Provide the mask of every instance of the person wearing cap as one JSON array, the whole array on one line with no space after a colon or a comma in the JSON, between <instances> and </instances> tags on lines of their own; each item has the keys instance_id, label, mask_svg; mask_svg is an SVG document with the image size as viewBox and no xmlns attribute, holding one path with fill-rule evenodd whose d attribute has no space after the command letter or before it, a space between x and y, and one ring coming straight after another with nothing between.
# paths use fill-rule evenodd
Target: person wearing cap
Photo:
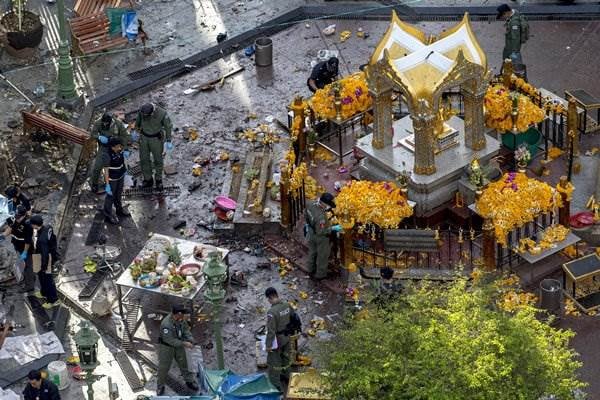
<instances>
[{"instance_id":1,"label":"person wearing cap","mask_svg":"<svg viewBox=\"0 0 600 400\"><path fill-rule=\"evenodd\" d=\"M52 227L48 225L44 225L43 219L41 215L35 215L30 218L30 223L34 231L33 251L33 255L39 257L39 267L38 278L40 285L40 297L46 300L41 306L48 309L58 306L60 303L58 299L57 291L52 272L52 265L58 259L57 240Z\"/></svg>"},{"instance_id":2,"label":"person wearing cap","mask_svg":"<svg viewBox=\"0 0 600 400\"><path fill-rule=\"evenodd\" d=\"M157 190L162 191L163 155L163 151L171 151L173 147L171 140L172 123L166 110L151 103L147 103L142 106L138 113L136 121L136 128L141 132L140 143L140 161L143 177L143 188L152 188L153 182Z\"/></svg>"},{"instance_id":3,"label":"person wearing cap","mask_svg":"<svg viewBox=\"0 0 600 400\"><path fill-rule=\"evenodd\" d=\"M270 287L265 290L265 295L271 306L267 313L267 333L265 345L268 353L267 356L268 376L270 381L277 389L282 390L281 379L289 380L289 369L291 365L291 351L290 338L287 332L287 328L291 318L292 310L290 305L286 302L281 301L275 288Z\"/></svg>"},{"instance_id":4,"label":"person wearing cap","mask_svg":"<svg viewBox=\"0 0 600 400\"><path fill-rule=\"evenodd\" d=\"M192 349L194 345L190 328L187 319L191 311L180 305L176 305L172 307L172 312L163 319L161 323L159 337L158 371L157 374L157 395L163 395L165 390L165 382L173 360L175 360L185 380L187 386L191 389L195 391L199 389L193 374L188 369L186 354L186 349Z\"/></svg>"},{"instance_id":5,"label":"person wearing cap","mask_svg":"<svg viewBox=\"0 0 600 400\"><path fill-rule=\"evenodd\" d=\"M125 157L129 156L128 144L130 139L126 128L123 122L108 113L104 113L101 118L94 123L91 133L92 137L96 139L98 144L98 149L90 177L90 184L92 192L98 193L98 184L102 170L105 153L108 153L109 147L109 140L114 137L119 139L125 151L124 152Z\"/></svg>"},{"instance_id":6,"label":"person wearing cap","mask_svg":"<svg viewBox=\"0 0 600 400\"><path fill-rule=\"evenodd\" d=\"M5 194L8 200L8 210L10 214L15 213L18 206L21 205L25 208L28 213L31 211L31 203L29 199L21 190L19 186L15 185L9 187L5 190Z\"/></svg>"},{"instance_id":7,"label":"person wearing cap","mask_svg":"<svg viewBox=\"0 0 600 400\"><path fill-rule=\"evenodd\" d=\"M308 266L309 273L315 280L321 280L327 277L328 269L329 257L331 249L329 238L331 232L340 232L342 229L340 225L335 225L331 226L326 213L336 207L332 193L324 193L316 201L308 204L305 210L305 230L309 247Z\"/></svg>"},{"instance_id":8,"label":"person wearing cap","mask_svg":"<svg viewBox=\"0 0 600 400\"><path fill-rule=\"evenodd\" d=\"M310 91L314 93L319 89L323 89L326 85L335 81L337 77L339 72L338 68L339 64L339 61L337 57L331 57L326 61L320 62L315 65L309 78L307 82L308 87Z\"/></svg>"},{"instance_id":9,"label":"person wearing cap","mask_svg":"<svg viewBox=\"0 0 600 400\"><path fill-rule=\"evenodd\" d=\"M104 154L103 163L104 167L105 197L103 212L107 221L113 224L118 224L119 221L112 211L113 205L115 206L117 216L126 217L131 214L123 208L122 201L122 194L124 186L124 179L126 171L125 160L122 143L118 137L111 137L109 141L109 150Z\"/></svg>"},{"instance_id":10,"label":"person wearing cap","mask_svg":"<svg viewBox=\"0 0 600 400\"><path fill-rule=\"evenodd\" d=\"M503 60L510 59L512 60L513 64L522 64L521 45L528 40L528 25L524 16L519 13L519 11L513 9L507 4L503 4L497 7L497 19L505 20L505 43L502 56L503 56Z\"/></svg>"},{"instance_id":11,"label":"person wearing cap","mask_svg":"<svg viewBox=\"0 0 600 400\"><path fill-rule=\"evenodd\" d=\"M23 271L23 290L26 292L33 292L35 288L35 275L33 271L31 260L31 249L33 242L33 229L30 223L27 219L27 209L22 205L18 205L15 215L6 220L6 224L9 228L3 234L7 236L10 235L13 246L19 258L19 261L24 263L25 267ZM19 268L18 265L14 268Z\"/></svg>"}]
</instances>

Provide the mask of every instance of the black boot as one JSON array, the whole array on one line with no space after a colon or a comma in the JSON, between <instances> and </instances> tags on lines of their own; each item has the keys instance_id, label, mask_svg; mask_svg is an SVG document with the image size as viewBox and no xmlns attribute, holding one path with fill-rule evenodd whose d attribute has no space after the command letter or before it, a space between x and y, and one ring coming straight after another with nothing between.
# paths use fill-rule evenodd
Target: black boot
<instances>
[{"instance_id":1,"label":"black boot","mask_svg":"<svg viewBox=\"0 0 600 400\"><path fill-rule=\"evenodd\" d=\"M157 388L157 396L161 396L164 395L165 390L165 386L163 385L158 387Z\"/></svg>"},{"instance_id":2,"label":"black boot","mask_svg":"<svg viewBox=\"0 0 600 400\"><path fill-rule=\"evenodd\" d=\"M144 180L142 184L142 189L152 188L153 184L153 183L152 179L148 180Z\"/></svg>"},{"instance_id":3,"label":"black boot","mask_svg":"<svg viewBox=\"0 0 600 400\"><path fill-rule=\"evenodd\" d=\"M105 221L109 223L114 225L118 225L119 223L119 221L115 216L111 215L105 215Z\"/></svg>"},{"instance_id":4,"label":"black boot","mask_svg":"<svg viewBox=\"0 0 600 400\"><path fill-rule=\"evenodd\" d=\"M156 190L160 192L161 191L163 191L163 187L162 180L156 180L155 182L155 186Z\"/></svg>"},{"instance_id":5,"label":"black boot","mask_svg":"<svg viewBox=\"0 0 600 400\"><path fill-rule=\"evenodd\" d=\"M95 194L99 193L98 192L98 185L91 185L91 192Z\"/></svg>"},{"instance_id":6,"label":"black boot","mask_svg":"<svg viewBox=\"0 0 600 400\"><path fill-rule=\"evenodd\" d=\"M194 391L198 391L199 389L198 385L194 382L186 382L187 387Z\"/></svg>"},{"instance_id":7,"label":"black boot","mask_svg":"<svg viewBox=\"0 0 600 400\"><path fill-rule=\"evenodd\" d=\"M123 208L116 211L116 214L121 217L129 217L131 215L129 211L127 209Z\"/></svg>"}]
</instances>

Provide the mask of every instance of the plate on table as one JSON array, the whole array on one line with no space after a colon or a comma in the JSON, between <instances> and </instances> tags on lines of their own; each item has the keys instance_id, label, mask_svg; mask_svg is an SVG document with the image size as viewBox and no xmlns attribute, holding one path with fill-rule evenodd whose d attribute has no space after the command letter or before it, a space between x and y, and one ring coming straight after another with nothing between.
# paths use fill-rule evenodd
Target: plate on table
<instances>
[{"instance_id":1,"label":"plate on table","mask_svg":"<svg viewBox=\"0 0 600 400\"><path fill-rule=\"evenodd\" d=\"M157 288L161 285L160 278L157 276L152 276L149 274L143 274L139 277L138 281L138 285L144 288L151 289Z\"/></svg>"},{"instance_id":2,"label":"plate on table","mask_svg":"<svg viewBox=\"0 0 600 400\"><path fill-rule=\"evenodd\" d=\"M185 263L187 264L183 264L180 268L180 273L184 276L190 276L195 277L202 271L202 267L200 264L196 263Z\"/></svg>"}]
</instances>

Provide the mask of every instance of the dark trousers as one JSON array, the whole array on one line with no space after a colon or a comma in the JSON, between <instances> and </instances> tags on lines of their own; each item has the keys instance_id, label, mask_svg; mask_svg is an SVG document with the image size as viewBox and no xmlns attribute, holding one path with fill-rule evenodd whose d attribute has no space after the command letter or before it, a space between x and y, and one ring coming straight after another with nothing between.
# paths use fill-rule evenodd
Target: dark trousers
<instances>
[{"instance_id":1,"label":"dark trousers","mask_svg":"<svg viewBox=\"0 0 600 400\"><path fill-rule=\"evenodd\" d=\"M25 261L25 267L23 273L23 288L25 292L30 292L35 290L35 273L33 272L32 259L31 254L28 255ZM16 256L19 257L20 253ZM21 262L20 260L17 262Z\"/></svg>"},{"instance_id":2,"label":"dark trousers","mask_svg":"<svg viewBox=\"0 0 600 400\"><path fill-rule=\"evenodd\" d=\"M42 271L38 271L38 278L40 283L41 291L42 296L45 297L48 302L53 303L57 301L58 297L56 288L53 276L50 272ZM48 266L48 271L50 271L52 267Z\"/></svg>"},{"instance_id":3,"label":"dark trousers","mask_svg":"<svg viewBox=\"0 0 600 400\"><path fill-rule=\"evenodd\" d=\"M122 194L124 186L124 177L118 180L110 181L110 184L112 192L112 196L106 194L104 204L103 212L105 216L112 216L112 207L114 203L114 205L117 213L119 213L123 210L122 201Z\"/></svg>"}]
</instances>

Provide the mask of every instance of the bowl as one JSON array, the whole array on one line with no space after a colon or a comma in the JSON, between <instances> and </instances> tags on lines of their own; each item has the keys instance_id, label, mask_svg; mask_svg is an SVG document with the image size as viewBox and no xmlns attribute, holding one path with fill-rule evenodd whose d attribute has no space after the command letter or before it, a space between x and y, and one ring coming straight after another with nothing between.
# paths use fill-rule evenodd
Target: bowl
<instances>
[{"instance_id":1,"label":"bowl","mask_svg":"<svg viewBox=\"0 0 600 400\"><path fill-rule=\"evenodd\" d=\"M202 270L202 266L200 264L196 263L187 263L183 265L182 265L179 270L182 275L187 277L188 276L196 277Z\"/></svg>"},{"instance_id":2,"label":"bowl","mask_svg":"<svg viewBox=\"0 0 600 400\"><path fill-rule=\"evenodd\" d=\"M228 197L224 196L217 196L215 199L215 204L220 208L226 211L232 210L236 210L237 205L236 201Z\"/></svg>"}]
</instances>

